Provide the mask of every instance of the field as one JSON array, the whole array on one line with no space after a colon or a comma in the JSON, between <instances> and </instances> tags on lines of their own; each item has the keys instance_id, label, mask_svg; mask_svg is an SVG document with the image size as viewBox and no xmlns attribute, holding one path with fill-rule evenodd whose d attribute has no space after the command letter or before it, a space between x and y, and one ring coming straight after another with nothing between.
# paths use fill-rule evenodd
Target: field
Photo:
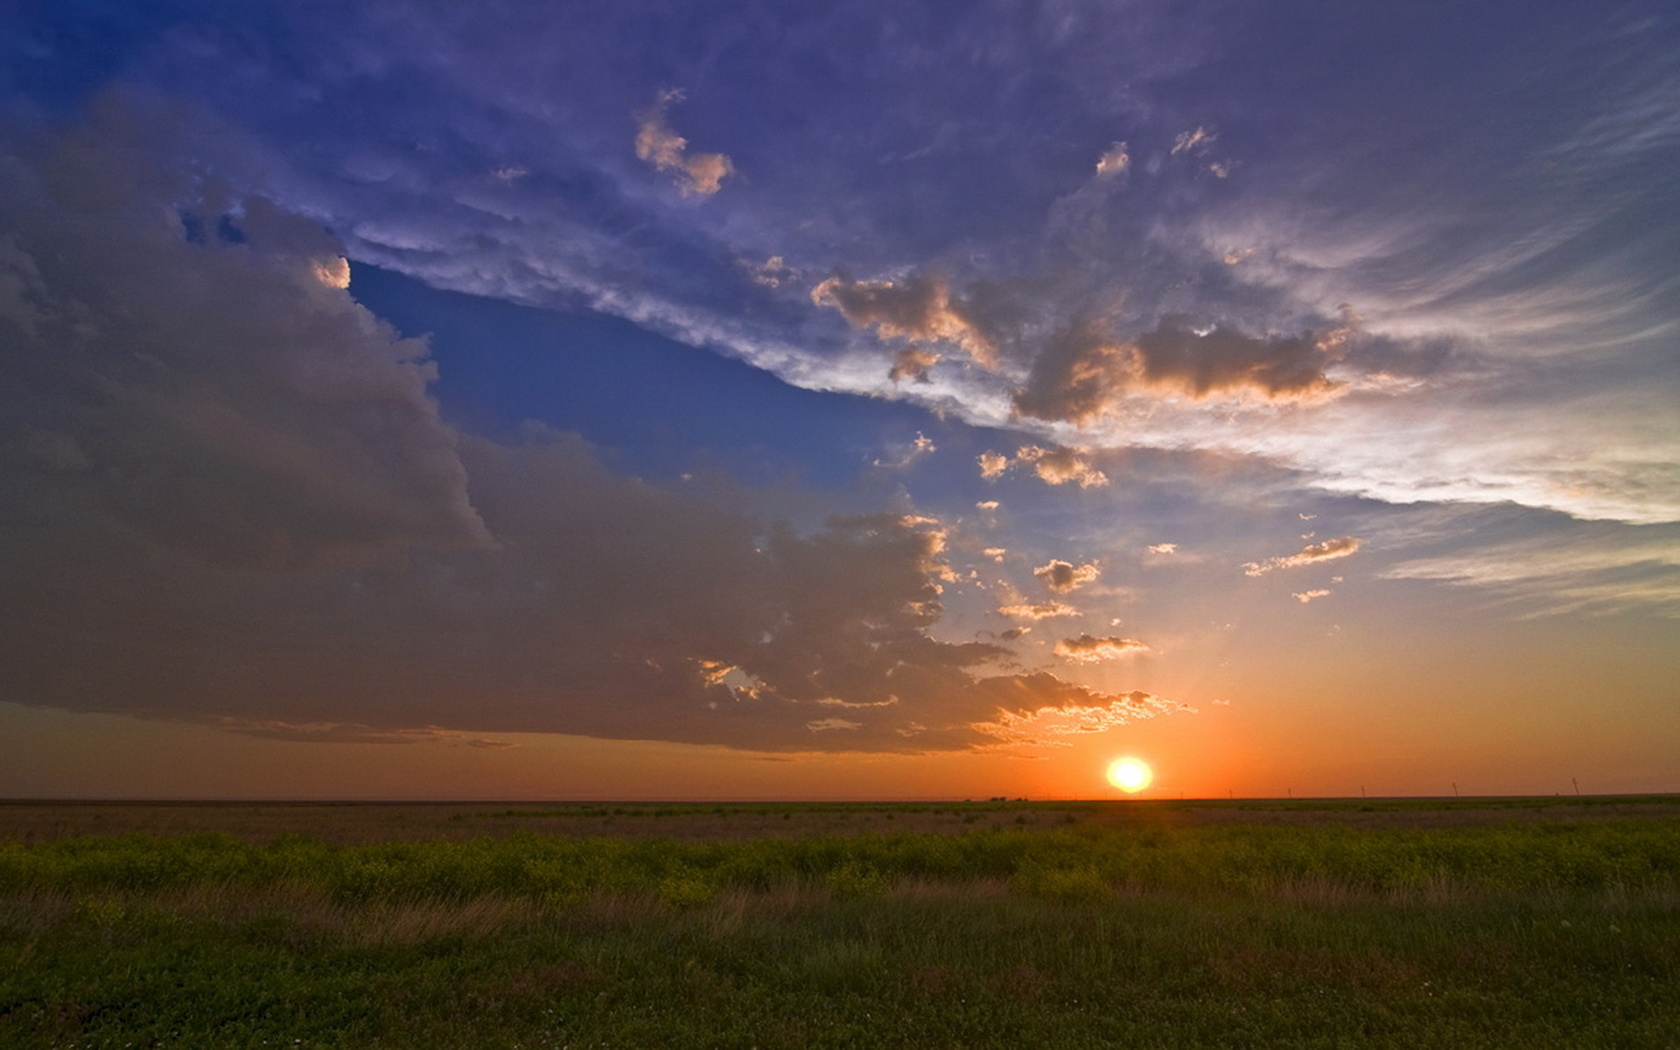
<instances>
[{"instance_id":1,"label":"field","mask_svg":"<svg viewBox=\"0 0 1680 1050\"><path fill-rule=\"evenodd\" d=\"M1418 1047L1680 1047L1680 798L874 804L601 805L157 804L0 803L0 1047Z\"/></svg>"}]
</instances>

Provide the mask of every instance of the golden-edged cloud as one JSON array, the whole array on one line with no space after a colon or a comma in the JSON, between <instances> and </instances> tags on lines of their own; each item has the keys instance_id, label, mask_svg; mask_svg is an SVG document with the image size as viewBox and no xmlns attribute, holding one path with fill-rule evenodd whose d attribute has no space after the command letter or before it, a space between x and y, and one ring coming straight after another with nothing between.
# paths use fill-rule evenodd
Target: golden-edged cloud
<instances>
[{"instance_id":1,"label":"golden-edged cloud","mask_svg":"<svg viewBox=\"0 0 1680 1050\"><path fill-rule=\"evenodd\" d=\"M1082 488L1102 487L1108 484L1109 478L1093 464L1085 450L1060 447L1049 448L1033 445L1020 447L1013 457L992 451L982 453L977 460L983 479L991 480L1000 477L1011 468L1018 465L1029 465L1041 480L1054 487L1072 482Z\"/></svg>"},{"instance_id":2,"label":"golden-edged cloud","mask_svg":"<svg viewBox=\"0 0 1680 1050\"><path fill-rule=\"evenodd\" d=\"M654 107L639 114L635 148L637 157L660 171L670 173L684 196L696 195L709 196L718 193L723 179L734 172L733 162L725 154L689 152L687 140L673 131L668 124L667 111L671 104L681 101L684 95L679 91L662 92Z\"/></svg>"},{"instance_id":3,"label":"golden-edged cloud","mask_svg":"<svg viewBox=\"0 0 1680 1050\"><path fill-rule=\"evenodd\" d=\"M838 275L816 285L810 296L815 305L835 307L854 328L873 328L880 338L919 344L945 344L962 348L975 362L989 368L997 365L997 346L967 303L953 297L945 280L937 275L914 274L895 280L858 281ZM892 370L893 378L918 378L940 358L924 345L900 355Z\"/></svg>"},{"instance_id":4,"label":"golden-edged cloud","mask_svg":"<svg viewBox=\"0 0 1680 1050\"><path fill-rule=\"evenodd\" d=\"M1079 637L1057 640L1053 650L1057 656L1077 662L1088 663L1110 661L1148 651L1149 646L1138 640L1116 636L1098 637L1083 633Z\"/></svg>"},{"instance_id":5,"label":"golden-edged cloud","mask_svg":"<svg viewBox=\"0 0 1680 1050\"><path fill-rule=\"evenodd\" d=\"M1100 324L1088 323L1065 330L1048 341L1035 360L1025 384L1014 393L1014 409L1023 416L1085 425L1105 415L1123 396L1138 395L1206 400L1218 397L1242 397L1273 401L1314 401L1335 396L1344 389L1324 372L1345 351L1346 330L1290 336L1252 336L1226 325L1197 326L1184 316L1167 316L1153 330L1124 340L1111 334Z\"/></svg>"},{"instance_id":6,"label":"golden-edged cloud","mask_svg":"<svg viewBox=\"0 0 1680 1050\"><path fill-rule=\"evenodd\" d=\"M1360 549L1361 542L1357 537L1346 536L1310 545L1293 555L1273 557L1257 562L1246 563L1243 567L1246 575L1256 577L1264 575L1277 569L1292 568L1348 557Z\"/></svg>"},{"instance_id":7,"label":"golden-edged cloud","mask_svg":"<svg viewBox=\"0 0 1680 1050\"><path fill-rule=\"evenodd\" d=\"M1079 609L1058 601L1048 601L1039 603L1031 603L1021 602L999 607L998 613L1017 619L1038 620L1079 615Z\"/></svg>"},{"instance_id":8,"label":"golden-edged cloud","mask_svg":"<svg viewBox=\"0 0 1680 1050\"><path fill-rule=\"evenodd\" d=\"M1065 560L1053 559L1046 564L1032 570L1033 575L1044 583L1052 591L1059 593L1071 592L1084 584L1095 581L1100 575L1100 568L1094 564L1075 565Z\"/></svg>"}]
</instances>

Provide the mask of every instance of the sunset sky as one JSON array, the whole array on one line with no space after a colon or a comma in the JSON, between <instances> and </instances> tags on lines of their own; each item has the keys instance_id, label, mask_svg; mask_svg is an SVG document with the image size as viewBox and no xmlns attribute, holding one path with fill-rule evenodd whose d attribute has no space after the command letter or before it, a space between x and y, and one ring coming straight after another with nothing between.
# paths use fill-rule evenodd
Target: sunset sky
<instances>
[{"instance_id":1,"label":"sunset sky","mask_svg":"<svg viewBox=\"0 0 1680 1050\"><path fill-rule=\"evenodd\" d=\"M1680 791L1680 10L1661 0L1596 5L1436 2L521 3L27 0L0 8L0 797L670 798L1107 797L1107 764L1129 754L1155 769L1146 797Z\"/></svg>"}]
</instances>

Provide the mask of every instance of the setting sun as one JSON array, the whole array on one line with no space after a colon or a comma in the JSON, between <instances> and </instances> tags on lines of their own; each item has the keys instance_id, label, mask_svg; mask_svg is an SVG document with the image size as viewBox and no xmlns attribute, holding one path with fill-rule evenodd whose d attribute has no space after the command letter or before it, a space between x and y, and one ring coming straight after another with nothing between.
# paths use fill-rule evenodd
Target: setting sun
<instances>
[{"instance_id":1,"label":"setting sun","mask_svg":"<svg viewBox=\"0 0 1680 1050\"><path fill-rule=\"evenodd\" d=\"M1149 786L1153 778L1152 770L1148 764L1139 759L1131 757L1125 757L1116 760L1109 765L1107 772L1109 782L1118 789L1129 794L1134 794L1143 790Z\"/></svg>"}]
</instances>

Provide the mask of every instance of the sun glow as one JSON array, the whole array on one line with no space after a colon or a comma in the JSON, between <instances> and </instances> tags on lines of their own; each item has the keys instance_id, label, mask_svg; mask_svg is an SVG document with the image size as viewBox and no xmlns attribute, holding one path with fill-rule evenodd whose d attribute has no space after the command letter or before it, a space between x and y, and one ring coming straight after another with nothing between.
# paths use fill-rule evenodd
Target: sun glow
<instances>
[{"instance_id":1,"label":"sun glow","mask_svg":"<svg viewBox=\"0 0 1680 1050\"><path fill-rule=\"evenodd\" d=\"M1129 794L1134 794L1147 788L1153 780L1153 772L1148 764L1139 759L1131 757L1123 757L1110 763L1107 772L1108 781L1115 787Z\"/></svg>"}]
</instances>

